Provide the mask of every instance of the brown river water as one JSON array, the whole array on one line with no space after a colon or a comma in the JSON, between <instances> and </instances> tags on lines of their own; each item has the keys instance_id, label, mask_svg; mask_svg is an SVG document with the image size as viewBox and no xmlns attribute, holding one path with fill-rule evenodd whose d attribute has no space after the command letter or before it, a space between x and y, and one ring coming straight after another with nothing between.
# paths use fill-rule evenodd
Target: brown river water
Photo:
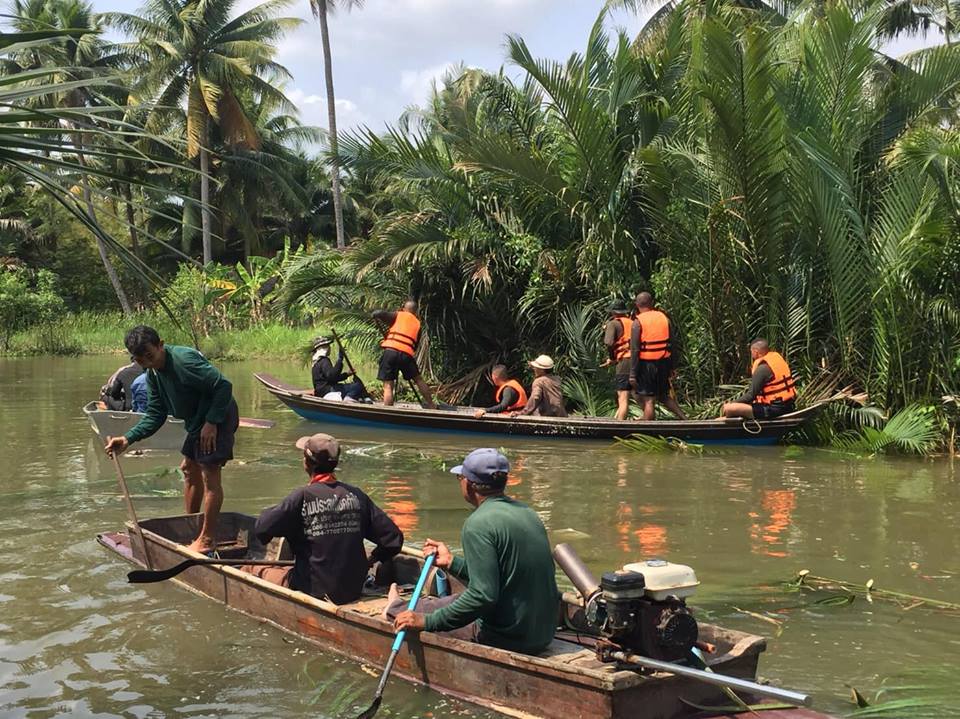
<instances>
[{"instance_id":1,"label":"brown river water","mask_svg":"<svg viewBox=\"0 0 960 719\"><path fill-rule=\"evenodd\" d=\"M339 473L343 480L361 486L392 515L412 542L434 537L458 546L459 529L469 510L447 468L476 446L503 445L513 464L512 494L537 510L554 540L570 542L597 574L654 555L693 565L702 584L693 602L701 619L769 637L760 673L785 686L814 693L818 709L841 716L851 711L850 685L872 700L882 688L912 685L913 704L889 716L960 717L960 689L954 675L960 651L960 615L859 598L845 607L822 601L831 594L790 591L783 583L802 570L928 597L960 602L960 486L954 466L945 460L861 459L796 448L731 449L699 456L638 454L605 442L515 439L323 425L302 421L257 385L251 373L265 369L288 381L306 380L307 370L293 363L245 362L222 366L234 384L242 415L275 420L273 430L239 430L235 462L225 470L226 509L256 513L305 480L293 442L303 434L327 430L340 438L348 451ZM129 567L97 546L96 533L120 528L126 515L113 472L80 410L123 357L0 359L0 503L0 717L341 717L367 705L377 682L374 673L169 584L131 586L124 579ZM176 453L124 458L125 468L140 517L176 514L183 511ZM473 707L397 680L389 684L380 717L492 716Z\"/></svg>"}]
</instances>

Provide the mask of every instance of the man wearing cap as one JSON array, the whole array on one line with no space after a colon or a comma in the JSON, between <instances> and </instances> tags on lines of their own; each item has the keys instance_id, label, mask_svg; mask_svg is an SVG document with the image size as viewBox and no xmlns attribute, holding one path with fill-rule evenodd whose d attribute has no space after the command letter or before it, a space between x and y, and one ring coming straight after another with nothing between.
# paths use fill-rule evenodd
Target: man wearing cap
<instances>
[{"instance_id":1,"label":"man wearing cap","mask_svg":"<svg viewBox=\"0 0 960 719\"><path fill-rule=\"evenodd\" d=\"M509 468L507 458L490 447L472 451L461 464L450 471L459 477L461 492L465 500L476 508L463 525L461 539L464 557L454 557L444 543L428 539L424 545L425 553L436 553L436 565L469 582L464 593L443 598L421 597L417 612L404 611L404 601L398 597L395 584L391 589L391 602L386 611L387 617L395 617L395 628L452 633L458 637L509 650L534 655L543 651L552 641L557 626L559 599L553 560L546 531L537 514L528 507L504 494Z\"/></svg>"},{"instance_id":2,"label":"man wearing cap","mask_svg":"<svg viewBox=\"0 0 960 719\"><path fill-rule=\"evenodd\" d=\"M402 549L403 534L393 521L359 488L338 481L334 473L341 452L338 441L326 433L299 438L295 446L303 452L303 466L310 479L309 484L295 490L278 505L262 510L253 531L264 546L277 536L286 538L294 554L295 564L289 573L271 575L257 571L250 572L318 598L326 598L339 605L359 599L370 567L376 562L390 559ZM365 538L376 545L368 559L364 546Z\"/></svg>"},{"instance_id":3,"label":"man wearing cap","mask_svg":"<svg viewBox=\"0 0 960 719\"><path fill-rule=\"evenodd\" d=\"M363 385L360 381L344 382L352 374L343 372L344 357L342 347L335 365L330 359L330 348L334 340L329 337L320 337L315 339L313 345L314 353L312 357L312 379L315 397L325 398L329 393L339 393L342 399L349 398L356 401L362 400L365 394Z\"/></svg>"},{"instance_id":4,"label":"man wearing cap","mask_svg":"<svg viewBox=\"0 0 960 719\"><path fill-rule=\"evenodd\" d=\"M603 341L608 353L608 358L600 367L616 365L614 384L618 407L616 414L616 419L623 420L627 418L629 410L631 355L631 333L633 322L626 304L623 300L617 300L608 309L608 313L612 316L605 326Z\"/></svg>"},{"instance_id":5,"label":"man wearing cap","mask_svg":"<svg viewBox=\"0 0 960 719\"><path fill-rule=\"evenodd\" d=\"M568 416L565 407L561 381L553 375L554 361L548 355L541 355L528 363L534 374L534 378L528 400L525 407L520 410L511 413L512 417L531 415L541 416L564 417Z\"/></svg>"}]
</instances>

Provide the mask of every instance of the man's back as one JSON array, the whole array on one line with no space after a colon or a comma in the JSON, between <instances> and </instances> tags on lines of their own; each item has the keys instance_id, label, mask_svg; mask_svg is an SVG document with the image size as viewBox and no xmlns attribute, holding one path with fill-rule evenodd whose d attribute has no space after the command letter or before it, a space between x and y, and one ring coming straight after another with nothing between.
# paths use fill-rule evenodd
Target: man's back
<instances>
[{"instance_id":1,"label":"man's back","mask_svg":"<svg viewBox=\"0 0 960 719\"><path fill-rule=\"evenodd\" d=\"M455 559L451 571L463 575L465 566L470 584L467 592L474 600L488 604L478 622L480 626L478 638L482 643L532 654L541 652L552 640L557 625L559 593L556 586L554 564L546 532L538 516L526 505L504 496L487 498L466 521L461 534L465 559ZM437 612L441 624L454 617L442 617L449 609L456 615L457 607L451 605Z\"/></svg>"},{"instance_id":2,"label":"man's back","mask_svg":"<svg viewBox=\"0 0 960 719\"><path fill-rule=\"evenodd\" d=\"M274 537L287 537L296 560L292 576L291 587L320 598L325 596L335 603L341 604L358 599L367 575L368 565L363 540L368 539L378 545L373 554L375 560L386 560L398 553L403 543L403 536L392 520L360 489L335 480L324 482L315 482L293 491L283 502L262 512L256 523L255 532L264 545Z\"/></svg>"}]
</instances>

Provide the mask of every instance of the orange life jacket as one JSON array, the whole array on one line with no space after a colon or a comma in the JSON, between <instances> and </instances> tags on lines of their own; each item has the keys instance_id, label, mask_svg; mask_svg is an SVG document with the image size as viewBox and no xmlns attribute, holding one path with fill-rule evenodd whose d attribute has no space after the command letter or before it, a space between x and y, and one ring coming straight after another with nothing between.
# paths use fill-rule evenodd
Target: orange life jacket
<instances>
[{"instance_id":1,"label":"orange life jacket","mask_svg":"<svg viewBox=\"0 0 960 719\"><path fill-rule=\"evenodd\" d=\"M527 394L522 385L516 380L510 379L496 389L495 402L500 403L502 395L507 386L513 389L518 393L518 400L511 405L507 407L505 411L512 411L521 409L526 406L528 399Z\"/></svg>"},{"instance_id":2,"label":"orange life jacket","mask_svg":"<svg viewBox=\"0 0 960 719\"><path fill-rule=\"evenodd\" d=\"M413 357L415 353L416 343L418 339L421 326L419 319L411 313L401 310L396 313L395 321L386 334L380 346L385 349L393 349Z\"/></svg>"},{"instance_id":3,"label":"orange life jacket","mask_svg":"<svg viewBox=\"0 0 960 719\"><path fill-rule=\"evenodd\" d=\"M769 404L775 401L787 402L795 399L796 395L795 383L789 366L785 360L778 352L768 351L764 356L755 360L752 365L752 372L756 372L760 364L765 363L773 373L774 377L762 389L754 401L759 404Z\"/></svg>"},{"instance_id":4,"label":"orange life jacket","mask_svg":"<svg viewBox=\"0 0 960 719\"><path fill-rule=\"evenodd\" d=\"M639 360L651 361L668 358L672 355L669 350L670 336L669 320L666 315L658 310L649 310L638 314L636 319L641 325L640 345L638 355Z\"/></svg>"},{"instance_id":5,"label":"orange life jacket","mask_svg":"<svg viewBox=\"0 0 960 719\"><path fill-rule=\"evenodd\" d=\"M632 327L633 321L628 317L617 317L616 320L620 322L622 327L622 334L617 340L614 347L614 360L618 362L622 360L630 357L630 347Z\"/></svg>"}]
</instances>

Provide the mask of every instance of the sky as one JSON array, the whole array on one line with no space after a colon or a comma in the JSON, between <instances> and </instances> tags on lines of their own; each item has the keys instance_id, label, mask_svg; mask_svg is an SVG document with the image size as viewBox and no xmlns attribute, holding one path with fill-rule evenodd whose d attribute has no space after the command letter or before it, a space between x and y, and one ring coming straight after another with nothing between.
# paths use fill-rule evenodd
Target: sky
<instances>
[{"instance_id":1,"label":"sky","mask_svg":"<svg viewBox=\"0 0 960 719\"><path fill-rule=\"evenodd\" d=\"M565 58L584 47L590 29L605 2L601 0L366 0L362 8L347 12L339 10L331 17L330 26L338 124L341 131L365 125L378 131L395 122L408 106L425 104L434 81L458 63L494 71L505 65L505 35L518 34L525 39L536 57ZM278 59L293 75L285 91L299 108L303 124L328 127L323 72L323 57L319 25L310 12L308 0L296 0L285 14L302 18L306 22L280 42ZM93 0L94 10L134 12L140 3L135 0ZM626 13L615 13L608 22L609 28L624 27L634 36L642 24L638 18ZM259 4L253 0L237 0L238 12Z\"/></svg>"},{"instance_id":2,"label":"sky","mask_svg":"<svg viewBox=\"0 0 960 719\"><path fill-rule=\"evenodd\" d=\"M338 124L341 131L367 126L377 131L396 122L406 107L425 104L434 82L459 63L492 71L508 66L504 39L509 33L524 37L534 56L563 60L573 52L583 50L589 31L599 14L605 0L366 0L362 8L334 13L330 25ZM280 43L278 61L291 71L293 77L285 91L299 108L302 124L327 128L327 117L320 29L309 8L309 0L295 0L285 14L302 18L305 22ZM623 11L608 15L607 29L623 28L632 39L642 26L643 19ZM94 10L134 12L140 4L137 0L93 0ZM917 39L899 40L889 51L895 55L923 44ZM258 4L259 0L236 0L237 14Z\"/></svg>"}]
</instances>

